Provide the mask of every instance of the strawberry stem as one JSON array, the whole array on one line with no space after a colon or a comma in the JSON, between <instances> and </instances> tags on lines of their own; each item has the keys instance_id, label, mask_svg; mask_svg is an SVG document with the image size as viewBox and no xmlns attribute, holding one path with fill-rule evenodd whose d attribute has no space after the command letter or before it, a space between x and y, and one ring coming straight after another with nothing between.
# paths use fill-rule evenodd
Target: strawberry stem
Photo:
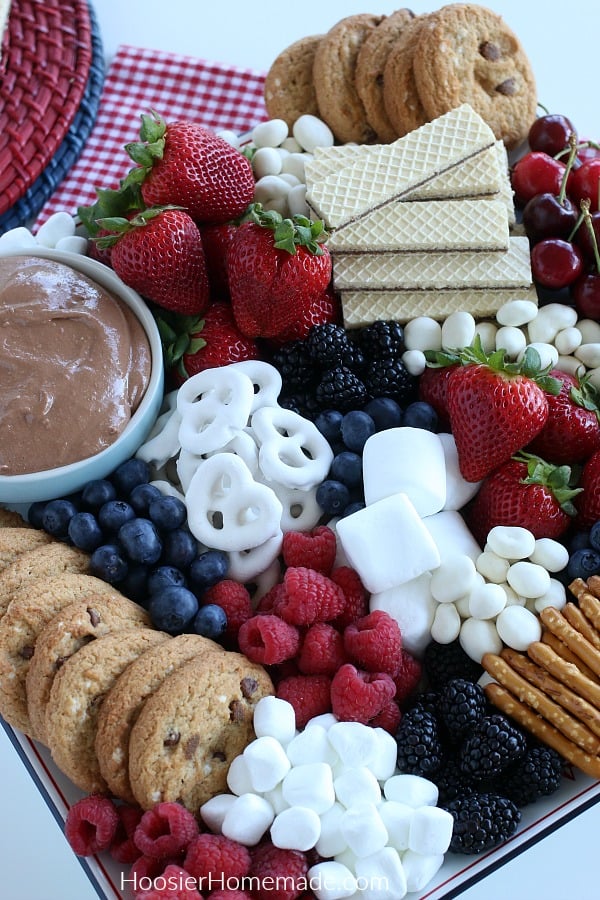
<instances>
[{"instance_id":1,"label":"strawberry stem","mask_svg":"<svg viewBox=\"0 0 600 900\"><path fill-rule=\"evenodd\" d=\"M316 255L323 255L323 250L320 245L326 241L329 235L325 230L323 220L312 221L306 217L298 214L290 218L283 218L280 213L274 210L265 210L260 203L252 203L242 217L240 223L250 222L273 231L275 247L286 251L293 255L299 246L303 246L310 252Z\"/></svg>"},{"instance_id":2,"label":"strawberry stem","mask_svg":"<svg viewBox=\"0 0 600 900\"><path fill-rule=\"evenodd\" d=\"M524 484L542 485L550 491L565 513L572 517L577 514L577 510L572 501L575 496L582 492L582 488L572 487L573 474L570 466L565 465L557 466L547 462L538 456L524 451L521 451L513 456L516 461L523 462L527 465L527 476L520 481Z\"/></svg>"}]
</instances>

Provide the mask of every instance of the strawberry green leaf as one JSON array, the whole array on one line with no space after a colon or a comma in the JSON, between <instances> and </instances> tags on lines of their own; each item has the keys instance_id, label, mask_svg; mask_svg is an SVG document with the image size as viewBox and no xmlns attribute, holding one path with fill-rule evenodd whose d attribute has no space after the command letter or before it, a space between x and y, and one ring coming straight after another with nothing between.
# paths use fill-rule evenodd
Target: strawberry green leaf
<instances>
[{"instance_id":1,"label":"strawberry green leaf","mask_svg":"<svg viewBox=\"0 0 600 900\"><path fill-rule=\"evenodd\" d=\"M323 255L323 248L319 245L326 241L328 235L321 220L312 221L305 216L295 215L291 218L284 218L275 210L264 210L261 203L252 203L239 222L249 222L270 229L274 232L274 246L278 249L283 249L291 254L295 254L299 246L303 246L310 252L316 255Z\"/></svg>"},{"instance_id":2,"label":"strawberry green leaf","mask_svg":"<svg viewBox=\"0 0 600 900\"><path fill-rule=\"evenodd\" d=\"M534 484L544 486L553 496L566 514L572 517L577 514L577 510L572 501L575 496L581 493L582 489L574 486L575 479L573 470L567 465L556 466L533 454L521 451L512 458L527 464L527 476L522 480L522 484Z\"/></svg>"}]
</instances>

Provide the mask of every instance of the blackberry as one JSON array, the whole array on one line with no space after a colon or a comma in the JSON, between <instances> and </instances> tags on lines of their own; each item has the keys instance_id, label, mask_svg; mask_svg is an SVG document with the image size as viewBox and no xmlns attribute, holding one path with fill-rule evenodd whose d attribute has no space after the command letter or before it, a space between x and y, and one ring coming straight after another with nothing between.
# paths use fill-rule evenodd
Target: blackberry
<instances>
[{"instance_id":1,"label":"blackberry","mask_svg":"<svg viewBox=\"0 0 600 900\"><path fill-rule=\"evenodd\" d=\"M429 686L433 688L441 688L449 679L460 678L475 682L479 679L484 669L464 651L458 640L456 640L448 644L441 644L431 640L424 651L423 666Z\"/></svg>"},{"instance_id":2,"label":"blackberry","mask_svg":"<svg viewBox=\"0 0 600 900\"><path fill-rule=\"evenodd\" d=\"M333 323L327 323L313 326L310 330L305 341L307 352L312 359L324 368L328 368L340 364L345 360L350 358L352 354L352 346L343 326Z\"/></svg>"},{"instance_id":3,"label":"blackberry","mask_svg":"<svg viewBox=\"0 0 600 900\"><path fill-rule=\"evenodd\" d=\"M362 380L349 369L343 365L326 371L316 387L315 397L322 410L334 407L344 412L354 409L359 409L363 407L367 399L367 390Z\"/></svg>"},{"instance_id":4,"label":"blackberry","mask_svg":"<svg viewBox=\"0 0 600 900\"><path fill-rule=\"evenodd\" d=\"M433 713L417 705L403 714L396 736L398 769L403 773L413 774L428 777L442 767L443 757L443 748L439 735L437 719Z\"/></svg>"},{"instance_id":5,"label":"blackberry","mask_svg":"<svg viewBox=\"0 0 600 900\"><path fill-rule=\"evenodd\" d=\"M453 832L449 848L451 852L465 854L478 854L492 849L514 834L520 822L521 814L514 802L498 794L477 792L466 796L460 796L443 806L454 818Z\"/></svg>"},{"instance_id":6,"label":"blackberry","mask_svg":"<svg viewBox=\"0 0 600 900\"><path fill-rule=\"evenodd\" d=\"M400 406L404 406L416 399L417 385L417 379L409 373L401 359L387 357L376 359L372 359L365 368L365 382L368 393L372 397L390 397L396 400Z\"/></svg>"},{"instance_id":7,"label":"blackberry","mask_svg":"<svg viewBox=\"0 0 600 900\"><path fill-rule=\"evenodd\" d=\"M470 730L460 749L460 762L462 771L477 781L495 777L524 754L527 746L525 735L504 716L500 714L492 714L481 718Z\"/></svg>"},{"instance_id":8,"label":"blackberry","mask_svg":"<svg viewBox=\"0 0 600 900\"><path fill-rule=\"evenodd\" d=\"M284 408L297 413L307 419L314 420L319 413L321 408L315 397L314 390L304 390L298 387L295 391L291 392L286 391L280 395L278 402Z\"/></svg>"},{"instance_id":9,"label":"blackberry","mask_svg":"<svg viewBox=\"0 0 600 900\"><path fill-rule=\"evenodd\" d=\"M405 351L404 336L404 331L399 322L379 320L361 329L358 337L359 343L364 353L373 360L383 357L398 357Z\"/></svg>"},{"instance_id":10,"label":"blackberry","mask_svg":"<svg viewBox=\"0 0 600 900\"><path fill-rule=\"evenodd\" d=\"M461 678L457 678L447 681L440 693L438 709L451 741L459 742L467 733L484 715L487 709L487 703L484 691L479 684Z\"/></svg>"},{"instance_id":11,"label":"blackberry","mask_svg":"<svg viewBox=\"0 0 600 900\"><path fill-rule=\"evenodd\" d=\"M315 382L318 377L318 373L303 340L295 340L282 345L273 351L271 363L279 370L285 388L302 387L306 389L308 384Z\"/></svg>"},{"instance_id":12,"label":"blackberry","mask_svg":"<svg viewBox=\"0 0 600 900\"><path fill-rule=\"evenodd\" d=\"M470 779L461 770L458 756L454 753L448 753L441 768L429 776L430 780L438 787L439 794L438 805L442 805L451 801L460 796L466 796L476 791Z\"/></svg>"},{"instance_id":13,"label":"blackberry","mask_svg":"<svg viewBox=\"0 0 600 900\"><path fill-rule=\"evenodd\" d=\"M534 745L528 749L525 755L503 772L501 778L501 791L519 807L529 804L541 797L553 794L559 787L562 779L563 761L559 754L550 748L543 745Z\"/></svg>"}]
</instances>

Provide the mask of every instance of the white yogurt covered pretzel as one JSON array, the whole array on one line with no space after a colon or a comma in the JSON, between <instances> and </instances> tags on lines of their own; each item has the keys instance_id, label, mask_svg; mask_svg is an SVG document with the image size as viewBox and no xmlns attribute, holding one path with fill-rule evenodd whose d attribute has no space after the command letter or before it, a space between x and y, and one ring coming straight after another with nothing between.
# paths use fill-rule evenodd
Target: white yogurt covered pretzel
<instances>
[{"instance_id":1,"label":"white yogurt covered pretzel","mask_svg":"<svg viewBox=\"0 0 600 900\"><path fill-rule=\"evenodd\" d=\"M322 482L327 476L333 457L333 453L328 442L321 434L313 423L294 412L280 407L262 407L252 417L252 427L259 444L259 465L266 478L287 488L295 488L306 490Z\"/></svg>"},{"instance_id":2,"label":"white yogurt covered pretzel","mask_svg":"<svg viewBox=\"0 0 600 900\"><path fill-rule=\"evenodd\" d=\"M222 448L247 424L254 399L254 389L252 381L240 371L231 366L224 366L219 368L207 369L187 379L177 393L177 408L181 416L181 424L179 430L179 439L182 448L196 455L201 455Z\"/></svg>"}]
</instances>

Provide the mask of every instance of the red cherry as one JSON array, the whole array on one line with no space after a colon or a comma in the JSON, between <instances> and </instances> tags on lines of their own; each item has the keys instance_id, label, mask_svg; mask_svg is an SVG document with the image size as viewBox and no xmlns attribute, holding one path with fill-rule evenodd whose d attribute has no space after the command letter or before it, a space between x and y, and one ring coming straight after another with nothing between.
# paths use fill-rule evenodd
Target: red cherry
<instances>
[{"instance_id":1,"label":"red cherry","mask_svg":"<svg viewBox=\"0 0 600 900\"><path fill-rule=\"evenodd\" d=\"M550 237L567 238L574 228L578 218L578 211L574 204L566 197L562 200L554 194L542 193L530 198L523 211L523 224L529 238L534 241Z\"/></svg>"},{"instance_id":2,"label":"red cherry","mask_svg":"<svg viewBox=\"0 0 600 900\"><path fill-rule=\"evenodd\" d=\"M577 133L572 123L566 116L558 114L547 114L536 119L529 130L528 143L531 150L544 152L551 156L555 156L568 147L570 136Z\"/></svg>"},{"instance_id":3,"label":"red cherry","mask_svg":"<svg viewBox=\"0 0 600 900\"><path fill-rule=\"evenodd\" d=\"M600 274L593 272L589 272L580 276L571 287L571 291L576 309L580 317L593 319L597 321L600 320Z\"/></svg>"},{"instance_id":4,"label":"red cherry","mask_svg":"<svg viewBox=\"0 0 600 900\"><path fill-rule=\"evenodd\" d=\"M585 162L574 172L569 182L569 193L578 207L582 199L590 199L592 211L600 209L600 157L596 157Z\"/></svg>"},{"instance_id":5,"label":"red cherry","mask_svg":"<svg viewBox=\"0 0 600 900\"><path fill-rule=\"evenodd\" d=\"M524 155L515 165L512 171L511 180L516 202L523 206L535 195L543 193L559 194L565 166L563 162L554 159L546 153L538 152L531 152Z\"/></svg>"},{"instance_id":6,"label":"red cherry","mask_svg":"<svg viewBox=\"0 0 600 900\"><path fill-rule=\"evenodd\" d=\"M531 249L531 264L533 279L544 287L552 289L559 289L570 285L580 274L582 270L582 256L580 250L570 242L560 239L551 238L540 241Z\"/></svg>"},{"instance_id":7,"label":"red cherry","mask_svg":"<svg viewBox=\"0 0 600 900\"><path fill-rule=\"evenodd\" d=\"M593 263L595 260L595 250L589 229L585 222L582 222L575 235L574 240L581 250L585 260L589 261ZM590 214L590 218L595 235L597 245L600 246L600 211L596 210L595 212Z\"/></svg>"}]
</instances>

